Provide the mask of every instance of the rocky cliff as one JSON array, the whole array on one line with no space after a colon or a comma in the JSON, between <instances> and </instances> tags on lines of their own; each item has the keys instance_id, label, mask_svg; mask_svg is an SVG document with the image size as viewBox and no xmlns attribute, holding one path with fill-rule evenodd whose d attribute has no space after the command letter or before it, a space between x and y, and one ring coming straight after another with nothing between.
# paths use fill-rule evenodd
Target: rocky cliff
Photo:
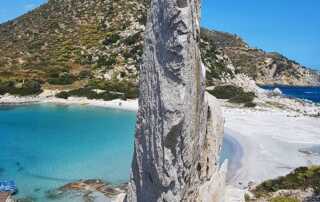
<instances>
[{"instance_id":1,"label":"rocky cliff","mask_svg":"<svg viewBox=\"0 0 320 202\"><path fill-rule=\"evenodd\" d=\"M229 57L234 67L234 73L236 74L243 73L255 80L259 84L265 85L268 84L297 85L320 85L320 74L314 70L304 67L295 61L291 60L280 54L273 52L269 53L257 48L252 48L238 36L216 31L212 31L207 29L202 29L202 37L205 41L209 41L216 50L219 50Z\"/></svg>"},{"instance_id":2,"label":"rocky cliff","mask_svg":"<svg viewBox=\"0 0 320 202\"><path fill-rule=\"evenodd\" d=\"M108 0L51 0L38 8L18 18L0 25L0 80L12 80L18 83L24 80L37 80L46 88L57 85L63 89L72 84L71 88L77 88L85 86L88 82L104 80L128 80L136 82L141 58L143 43L143 33L145 29L146 11L150 4L145 0L120 0L116 1ZM303 85L314 85L319 84L319 76L312 71L278 54L268 53L261 50L250 48L240 37L226 33L202 29L201 34L201 46L202 58L207 68L207 80L210 85L238 73L244 73L253 78L261 84L269 84L273 83Z\"/></svg>"},{"instance_id":3,"label":"rocky cliff","mask_svg":"<svg viewBox=\"0 0 320 202\"><path fill-rule=\"evenodd\" d=\"M220 109L214 98L205 94L205 68L201 61L201 54L199 49L200 35L199 17L200 7L198 0L166 0L162 1L152 0L151 7L146 28L143 60L140 70L140 86L139 109L137 119L134 156L132 166L132 173L127 200L131 202L182 201L221 201L223 196L224 178L224 172L219 167L219 157L223 136L223 127L224 123Z\"/></svg>"}]
</instances>

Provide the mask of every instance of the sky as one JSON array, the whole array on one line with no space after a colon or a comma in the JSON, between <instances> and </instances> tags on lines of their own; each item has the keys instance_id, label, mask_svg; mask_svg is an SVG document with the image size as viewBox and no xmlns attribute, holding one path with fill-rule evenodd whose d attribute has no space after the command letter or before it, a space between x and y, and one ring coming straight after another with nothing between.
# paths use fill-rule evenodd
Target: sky
<instances>
[{"instance_id":1,"label":"sky","mask_svg":"<svg viewBox=\"0 0 320 202\"><path fill-rule=\"evenodd\" d=\"M263 49L267 51L273 51L278 52L308 67L320 70L320 0L202 0L202 26L212 29L233 33L243 38L251 47L255 47ZM46 2L46 0L0 0L0 23L14 18Z\"/></svg>"}]
</instances>

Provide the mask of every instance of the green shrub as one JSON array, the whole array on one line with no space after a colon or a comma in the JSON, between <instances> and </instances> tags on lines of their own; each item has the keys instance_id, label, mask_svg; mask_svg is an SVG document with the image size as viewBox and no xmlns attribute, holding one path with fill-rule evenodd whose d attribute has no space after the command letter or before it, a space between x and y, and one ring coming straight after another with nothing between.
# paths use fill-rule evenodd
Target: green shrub
<instances>
[{"instance_id":1,"label":"green shrub","mask_svg":"<svg viewBox=\"0 0 320 202\"><path fill-rule=\"evenodd\" d=\"M289 197L285 197L280 196L272 198L270 202L301 202L299 200L294 198Z\"/></svg>"},{"instance_id":2,"label":"green shrub","mask_svg":"<svg viewBox=\"0 0 320 202\"><path fill-rule=\"evenodd\" d=\"M10 90L14 88L15 88L15 82L13 81L0 81L0 95L5 95L3 94L9 93Z\"/></svg>"},{"instance_id":3,"label":"green shrub","mask_svg":"<svg viewBox=\"0 0 320 202\"><path fill-rule=\"evenodd\" d=\"M99 89L104 90L108 92L116 92L123 93L125 99L133 99L138 97L139 90L135 83L132 83L134 82L128 80L124 80L120 81L116 80L107 81L103 80L90 80L88 83L87 87L93 89Z\"/></svg>"},{"instance_id":4,"label":"green shrub","mask_svg":"<svg viewBox=\"0 0 320 202\"><path fill-rule=\"evenodd\" d=\"M230 85L225 85L227 86L218 86L213 89L214 90L207 91L214 96L219 99L230 99L242 93L243 91L243 89L242 88Z\"/></svg>"},{"instance_id":5,"label":"green shrub","mask_svg":"<svg viewBox=\"0 0 320 202\"><path fill-rule=\"evenodd\" d=\"M49 78L59 78L59 75L63 73L69 73L69 70L66 68L50 68L46 71Z\"/></svg>"},{"instance_id":6,"label":"green shrub","mask_svg":"<svg viewBox=\"0 0 320 202\"><path fill-rule=\"evenodd\" d=\"M139 89L137 88L131 88L127 90L125 94L125 97L128 99L134 99L138 97L139 95Z\"/></svg>"},{"instance_id":7,"label":"green shrub","mask_svg":"<svg viewBox=\"0 0 320 202\"><path fill-rule=\"evenodd\" d=\"M117 62L117 56L115 55L111 55L113 56L110 56L106 62L105 66L106 65L107 66L111 66L116 64Z\"/></svg>"},{"instance_id":8,"label":"green shrub","mask_svg":"<svg viewBox=\"0 0 320 202\"><path fill-rule=\"evenodd\" d=\"M110 81L100 80L90 80L87 86L83 88L81 88L67 92L61 92L56 95L56 97L66 99L71 96L80 97L85 97L89 99L101 99L105 100L122 99L134 99L138 97L138 89L134 83L130 81L123 80L123 81L114 80ZM98 89L106 91L105 92L99 93L95 92L94 89Z\"/></svg>"},{"instance_id":9,"label":"green shrub","mask_svg":"<svg viewBox=\"0 0 320 202\"><path fill-rule=\"evenodd\" d=\"M141 32L137 32L139 33L136 33L128 37L123 41L126 45L130 46L133 45L142 40L141 36Z\"/></svg>"},{"instance_id":10,"label":"green shrub","mask_svg":"<svg viewBox=\"0 0 320 202\"><path fill-rule=\"evenodd\" d=\"M82 70L79 74L79 78L82 79L87 79L92 77L92 73L88 70Z\"/></svg>"},{"instance_id":11,"label":"green shrub","mask_svg":"<svg viewBox=\"0 0 320 202\"><path fill-rule=\"evenodd\" d=\"M68 85L74 83L76 81L76 77L68 73L65 73L61 74L57 77L50 78L48 79L48 83L52 85Z\"/></svg>"},{"instance_id":12,"label":"green shrub","mask_svg":"<svg viewBox=\"0 0 320 202\"><path fill-rule=\"evenodd\" d=\"M56 95L56 97L66 99L69 97L85 97L89 99L101 99L107 101L117 99L125 99L124 95L122 93L110 92L106 92L98 93L89 88L81 88L67 92L61 92Z\"/></svg>"},{"instance_id":13,"label":"green shrub","mask_svg":"<svg viewBox=\"0 0 320 202\"><path fill-rule=\"evenodd\" d=\"M217 54L219 54L217 51L217 46L216 48L215 43L213 40L206 37L205 38L205 34L201 33L202 37L204 37L203 39L205 40L200 43L201 55L202 58L204 63L208 70L206 74L206 78L208 85L212 85L213 84L215 79L221 79L221 77L226 76L230 76L232 79L234 76L234 72L230 69L222 62L217 58ZM205 42L205 41L209 42L209 44Z\"/></svg>"},{"instance_id":14,"label":"green shrub","mask_svg":"<svg viewBox=\"0 0 320 202\"><path fill-rule=\"evenodd\" d=\"M243 103L250 103L254 100L255 96L255 94L251 92L241 92L241 93L235 96L228 100L230 101L228 102L240 104Z\"/></svg>"},{"instance_id":15,"label":"green shrub","mask_svg":"<svg viewBox=\"0 0 320 202\"><path fill-rule=\"evenodd\" d=\"M9 93L13 95L23 96L34 95L40 94L42 91L40 83L37 81L29 80L31 81L28 81L24 82L20 88L14 87L9 90Z\"/></svg>"},{"instance_id":16,"label":"green shrub","mask_svg":"<svg viewBox=\"0 0 320 202\"><path fill-rule=\"evenodd\" d=\"M111 45L119 41L121 37L119 36L121 35L114 33L112 33L108 35L103 42L104 45Z\"/></svg>"},{"instance_id":17,"label":"green shrub","mask_svg":"<svg viewBox=\"0 0 320 202\"><path fill-rule=\"evenodd\" d=\"M104 80L94 79L92 79L88 81L87 87L89 87L93 89L104 89L104 86L106 81Z\"/></svg>"},{"instance_id":18,"label":"green shrub","mask_svg":"<svg viewBox=\"0 0 320 202\"><path fill-rule=\"evenodd\" d=\"M225 74L229 75L233 77L233 73L232 70L228 69L223 63L218 63L214 61L207 61L207 63L206 64L209 69L209 71L207 71L206 77L209 81L213 79L221 79L221 77L224 73Z\"/></svg>"},{"instance_id":19,"label":"green shrub","mask_svg":"<svg viewBox=\"0 0 320 202\"><path fill-rule=\"evenodd\" d=\"M68 92L64 91L62 92L60 92L55 95L57 98L68 99L69 95L70 96Z\"/></svg>"},{"instance_id":20,"label":"green shrub","mask_svg":"<svg viewBox=\"0 0 320 202\"><path fill-rule=\"evenodd\" d=\"M109 67L109 68L117 63L117 56L115 55L111 55L111 56L107 58L107 56L100 56L97 62L97 68L105 67Z\"/></svg>"},{"instance_id":21,"label":"green shrub","mask_svg":"<svg viewBox=\"0 0 320 202\"><path fill-rule=\"evenodd\" d=\"M82 97L87 97L89 99L98 99L97 93L91 90L92 89L84 88L80 88L75 90L69 91L69 96Z\"/></svg>"},{"instance_id":22,"label":"green shrub","mask_svg":"<svg viewBox=\"0 0 320 202\"><path fill-rule=\"evenodd\" d=\"M266 181L257 186L255 190L252 192L258 197L260 197L267 194L271 192L275 192L281 189L287 190L298 189L304 190L308 188L313 188L314 192L318 194L320 193L320 166L313 166L311 167L301 167L296 169L291 173L286 176L277 178L278 179L270 180Z\"/></svg>"},{"instance_id":23,"label":"green shrub","mask_svg":"<svg viewBox=\"0 0 320 202\"><path fill-rule=\"evenodd\" d=\"M214 96L219 99L228 99L229 102L234 103L240 104L244 103L245 105L245 107L255 107L256 105L253 101L255 97L255 94L252 92L245 92L243 89L243 88L230 85L225 85L227 86L218 86L213 89L214 90L207 91L210 93Z\"/></svg>"}]
</instances>

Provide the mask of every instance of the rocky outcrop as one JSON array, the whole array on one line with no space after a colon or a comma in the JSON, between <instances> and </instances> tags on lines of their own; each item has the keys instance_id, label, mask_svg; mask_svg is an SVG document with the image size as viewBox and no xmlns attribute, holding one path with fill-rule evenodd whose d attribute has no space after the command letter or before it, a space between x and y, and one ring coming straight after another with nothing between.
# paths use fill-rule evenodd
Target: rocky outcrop
<instances>
[{"instance_id":1,"label":"rocky outcrop","mask_svg":"<svg viewBox=\"0 0 320 202\"><path fill-rule=\"evenodd\" d=\"M122 202L125 196L125 192L127 188L127 184L122 184L116 187L101 180L97 179L91 179L87 180L80 180L75 182L69 183L57 189L50 190L46 192L46 198L49 200L55 200L63 198L67 200L67 198L73 198L75 202L77 198L80 201L92 201L96 202L100 201L109 202ZM18 201L24 201L19 199Z\"/></svg>"},{"instance_id":2,"label":"rocky outcrop","mask_svg":"<svg viewBox=\"0 0 320 202\"><path fill-rule=\"evenodd\" d=\"M200 36L199 18L200 12L200 2L196 0L166 0L162 1L152 0L146 28L143 61L140 71L140 88L139 109L137 119L134 156L132 166L132 174L126 201L132 202L179 201L220 201L223 195L224 179L224 170L219 168L219 157L223 136L223 118L218 104L213 97L205 94L205 68L201 61L199 46Z\"/></svg>"},{"instance_id":3,"label":"rocky outcrop","mask_svg":"<svg viewBox=\"0 0 320 202\"><path fill-rule=\"evenodd\" d=\"M287 58L279 53L273 52L266 52L260 49L252 48L245 42L239 36L207 29L203 28L201 33L203 41L208 43L212 50L219 50L230 59L235 69L234 73L237 74L241 73L245 74L258 83L263 85L270 84L295 85L320 85L320 74L312 69L307 68L296 62ZM218 76L224 78L221 72L231 72L226 68L221 68L227 65L220 65L219 64L214 66ZM204 57L205 61L209 57Z\"/></svg>"}]
</instances>

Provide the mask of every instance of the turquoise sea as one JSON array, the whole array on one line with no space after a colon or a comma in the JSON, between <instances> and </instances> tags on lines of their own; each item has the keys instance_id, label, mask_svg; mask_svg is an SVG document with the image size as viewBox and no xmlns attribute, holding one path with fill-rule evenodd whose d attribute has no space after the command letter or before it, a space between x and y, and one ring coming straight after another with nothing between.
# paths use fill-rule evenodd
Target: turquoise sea
<instances>
[{"instance_id":1,"label":"turquoise sea","mask_svg":"<svg viewBox=\"0 0 320 202\"><path fill-rule=\"evenodd\" d=\"M85 106L65 106L47 105L10 106L0 106L0 180L15 180L19 189L19 191L16 197L32 197L38 201L49 201L45 195L46 192L61 186L69 182L76 181L80 179L101 179L116 184L128 181L133 149L133 139L135 123L135 112ZM225 150L223 152L223 159L227 158L230 154L230 143L226 142Z\"/></svg>"}]
</instances>

